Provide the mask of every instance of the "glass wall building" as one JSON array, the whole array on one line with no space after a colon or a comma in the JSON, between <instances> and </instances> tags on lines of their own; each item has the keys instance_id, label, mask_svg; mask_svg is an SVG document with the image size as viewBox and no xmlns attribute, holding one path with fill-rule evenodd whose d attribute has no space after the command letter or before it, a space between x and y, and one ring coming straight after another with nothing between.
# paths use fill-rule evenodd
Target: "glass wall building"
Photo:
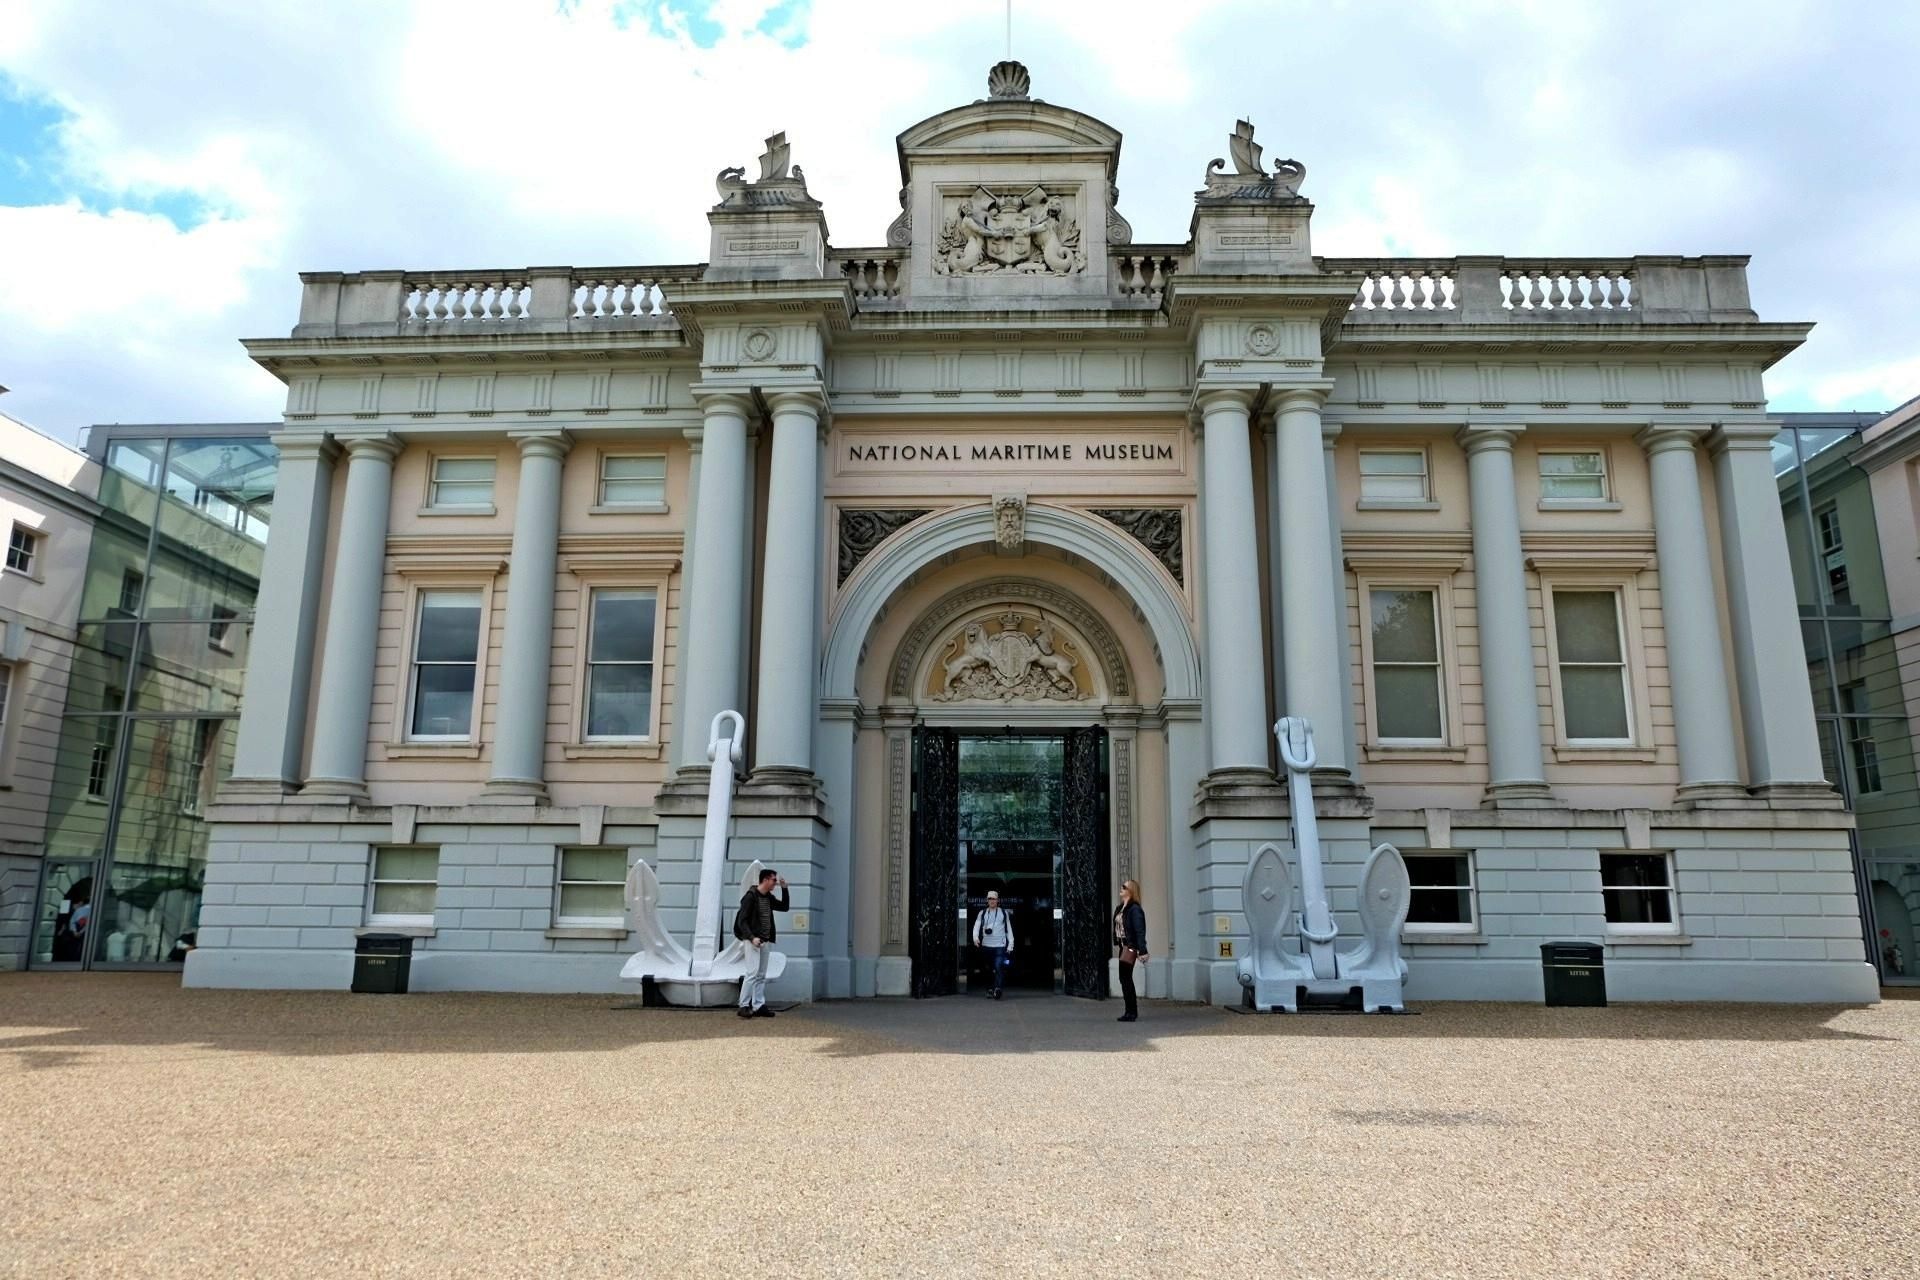
<instances>
[{"instance_id":1,"label":"glass wall building","mask_svg":"<svg viewBox=\"0 0 1920 1280\"><path fill-rule=\"evenodd\" d=\"M275 485L277 452L264 425L217 427L104 427L92 431L87 449L100 465L99 512L89 549L47 815L45 855L28 963L31 968L177 966L195 942L206 853L205 809L231 762L244 671Z\"/></svg>"},{"instance_id":2,"label":"glass wall building","mask_svg":"<svg viewBox=\"0 0 1920 1280\"><path fill-rule=\"evenodd\" d=\"M1914 949L1920 934L1920 778L1916 777L1913 730L1907 707L1908 686L1920 678L1920 667L1896 636L1902 622L1892 604L1870 474L1853 461L1863 446L1863 431L1882 420L1880 414L1779 414L1784 426L1773 447L1825 770L1857 817L1856 855L1869 955L1887 985L1920 985L1920 960Z\"/></svg>"}]
</instances>

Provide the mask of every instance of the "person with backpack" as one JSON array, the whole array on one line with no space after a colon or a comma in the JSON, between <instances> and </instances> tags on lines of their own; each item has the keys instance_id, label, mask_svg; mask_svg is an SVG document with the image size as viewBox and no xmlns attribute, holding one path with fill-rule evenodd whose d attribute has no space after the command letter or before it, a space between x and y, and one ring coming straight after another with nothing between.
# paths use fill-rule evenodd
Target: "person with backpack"
<instances>
[{"instance_id":1,"label":"person with backpack","mask_svg":"<svg viewBox=\"0 0 1920 1280\"><path fill-rule=\"evenodd\" d=\"M756 958L756 972L742 979L737 1015L742 1018L775 1016L775 1011L766 1007L765 988L771 946L776 937L774 913L789 911L790 900L785 879L770 869L762 869L755 886L745 890L733 924L734 936L748 944ZM772 896L776 885L780 892L777 900Z\"/></svg>"},{"instance_id":2,"label":"person with backpack","mask_svg":"<svg viewBox=\"0 0 1920 1280\"><path fill-rule=\"evenodd\" d=\"M992 998L997 1000L1003 998L1004 976L1014 942L1010 916L1000 905L998 892L989 890L985 909L976 916L972 931L973 944L985 952L993 977Z\"/></svg>"}]
</instances>

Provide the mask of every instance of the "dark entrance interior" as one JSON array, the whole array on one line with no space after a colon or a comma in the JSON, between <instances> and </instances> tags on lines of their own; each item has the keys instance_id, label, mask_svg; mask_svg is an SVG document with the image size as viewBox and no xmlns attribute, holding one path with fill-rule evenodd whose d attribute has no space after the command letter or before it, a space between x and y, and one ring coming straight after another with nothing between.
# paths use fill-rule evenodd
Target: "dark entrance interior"
<instances>
[{"instance_id":1,"label":"dark entrance interior","mask_svg":"<svg viewBox=\"0 0 1920 1280\"><path fill-rule=\"evenodd\" d=\"M1011 914L1015 943L1007 986L1104 999L1109 955L1107 737L1101 728L988 732L922 728L915 733L911 894L913 995L930 996L991 988L991 978L970 942L971 923L993 889Z\"/></svg>"}]
</instances>

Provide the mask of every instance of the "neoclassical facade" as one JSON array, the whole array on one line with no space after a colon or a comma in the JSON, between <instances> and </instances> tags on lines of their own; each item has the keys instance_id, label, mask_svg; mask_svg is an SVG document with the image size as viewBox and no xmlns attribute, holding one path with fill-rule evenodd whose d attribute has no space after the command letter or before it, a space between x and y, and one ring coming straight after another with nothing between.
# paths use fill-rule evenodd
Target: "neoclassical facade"
<instances>
[{"instance_id":1,"label":"neoclassical facade","mask_svg":"<svg viewBox=\"0 0 1920 1280\"><path fill-rule=\"evenodd\" d=\"M757 173L721 172L707 263L655 268L310 272L292 335L246 345L289 389L274 516L232 774L219 795L192 984L346 987L358 934L413 933L416 988L610 990L630 945L620 886L633 859L655 865L670 926L690 927L713 716L738 708L750 727L728 882L757 857L793 882L784 992L792 998L951 993L968 983L967 919L989 887L1017 906L1023 983L1084 996L1107 991L1112 896L1122 878L1142 882L1153 943L1147 994L1238 1003L1244 869L1261 842L1290 840L1271 726L1284 713L1316 727L1315 793L1336 907L1350 921L1362 860L1380 839L1402 848L1413 879L1410 997L1540 999L1540 942L1601 941L1615 999L1872 1000L1843 809L1823 776L1769 448L1762 375L1809 327L1757 319L1740 257L1333 259L1312 254L1304 165L1267 165L1244 122L1204 175L1184 242L1140 244L1117 206L1120 133L1097 119L1031 98L1024 68L996 66L987 96L900 133L901 209L882 247L840 249L782 134L769 139Z\"/></svg>"}]
</instances>

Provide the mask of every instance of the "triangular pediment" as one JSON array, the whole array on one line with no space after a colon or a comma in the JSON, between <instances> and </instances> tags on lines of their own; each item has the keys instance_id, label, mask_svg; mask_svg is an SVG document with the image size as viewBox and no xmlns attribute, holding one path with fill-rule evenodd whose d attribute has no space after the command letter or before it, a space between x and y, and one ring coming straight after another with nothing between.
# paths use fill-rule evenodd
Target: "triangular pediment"
<instances>
[{"instance_id":1,"label":"triangular pediment","mask_svg":"<svg viewBox=\"0 0 1920 1280\"><path fill-rule=\"evenodd\" d=\"M1116 171L1122 134L1117 129L1084 113L1042 102L1027 100L986 100L955 108L918 122L898 135L897 144L903 181L908 179L910 163L917 160L982 158L1023 154L1081 158L1103 156L1110 179Z\"/></svg>"}]
</instances>

